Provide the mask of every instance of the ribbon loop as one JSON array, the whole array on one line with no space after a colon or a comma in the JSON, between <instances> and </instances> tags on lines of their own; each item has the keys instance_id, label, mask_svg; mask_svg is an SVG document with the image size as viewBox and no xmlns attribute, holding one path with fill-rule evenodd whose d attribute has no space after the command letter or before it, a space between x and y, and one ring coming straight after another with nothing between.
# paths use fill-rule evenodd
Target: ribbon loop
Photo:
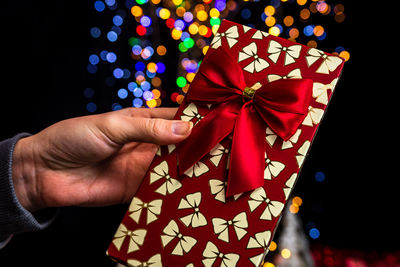
<instances>
[{"instance_id":1,"label":"ribbon loop","mask_svg":"<svg viewBox=\"0 0 400 267\"><path fill-rule=\"evenodd\" d=\"M261 187L264 183L263 175L265 164L264 157L265 149L264 144L266 124L280 137L286 141L294 134L306 116L312 93L313 82L309 79L283 79L264 84L257 90L246 85L242 69L236 60L231 57L223 47L219 47L203 61L186 97L188 101L197 104L219 104L206 115L193 129L190 137L177 145L178 153L179 172L181 176L185 171L207 154L222 140L233 132L231 155L227 189L226 193L228 197ZM243 101L243 97L250 101Z\"/></svg>"}]
</instances>

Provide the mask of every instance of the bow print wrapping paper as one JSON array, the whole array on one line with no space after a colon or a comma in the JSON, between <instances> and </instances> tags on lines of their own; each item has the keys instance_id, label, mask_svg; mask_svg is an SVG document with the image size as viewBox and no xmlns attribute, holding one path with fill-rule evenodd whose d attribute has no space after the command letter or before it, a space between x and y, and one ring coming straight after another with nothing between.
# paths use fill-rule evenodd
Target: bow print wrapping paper
<instances>
[{"instance_id":1,"label":"bow print wrapping paper","mask_svg":"<svg viewBox=\"0 0 400 267\"><path fill-rule=\"evenodd\" d=\"M161 146L156 154L142 183L107 250L108 255L115 260L129 266L200 267L224 266L235 267L261 266L287 200L296 182L299 172L310 149L312 141L340 76L344 60L319 50L295 43L243 25L224 20L215 36L205 57L175 118L194 122L191 137L177 145Z\"/></svg>"}]
</instances>

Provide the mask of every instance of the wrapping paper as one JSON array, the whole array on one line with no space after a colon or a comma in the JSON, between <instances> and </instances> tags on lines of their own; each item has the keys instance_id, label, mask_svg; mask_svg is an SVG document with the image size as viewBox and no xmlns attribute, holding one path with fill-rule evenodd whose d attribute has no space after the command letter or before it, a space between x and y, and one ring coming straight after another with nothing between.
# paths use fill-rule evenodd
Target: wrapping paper
<instances>
[{"instance_id":1,"label":"wrapping paper","mask_svg":"<svg viewBox=\"0 0 400 267\"><path fill-rule=\"evenodd\" d=\"M288 198L292 190L342 70L344 60L336 56L229 21L225 19L214 37L201 65L175 118L194 122L194 127L191 136L182 143L160 147L142 183L107 250L107 254L113 259L126 265L137 267L181 266L185 267L210 266L261 266Z\"/></svg>"}]
</instances>

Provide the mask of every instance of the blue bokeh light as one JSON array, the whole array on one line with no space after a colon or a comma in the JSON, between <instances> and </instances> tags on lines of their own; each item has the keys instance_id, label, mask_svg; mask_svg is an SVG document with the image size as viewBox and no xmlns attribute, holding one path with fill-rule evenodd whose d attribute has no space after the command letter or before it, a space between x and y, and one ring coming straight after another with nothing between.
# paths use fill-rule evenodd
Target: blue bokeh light
<instances>
[{"instance_id":1,"label":"blue bokeh light","mask_svg":"<svg viewBox=\"0 0 400 267\"><path fill-rule=\"evenodd\" d=\"M124 73L123 74L123 70L119 68L115 68L113 72L114 77L118 79L122 78Z\"/></svg>"},{"instance_id":2,"label":"blue bokeh light","mask_svg":"<svg viewBox=\"0 0 400 267\"><path fill-rule=\"evenodd\" d=\"M94 7L96 11L100 12L104 11L105 7L105 4L101 1L97 1L94 3Z\"/></svg>"},{"instance_id":3,"label":"blue bokeh light","mask_svg":"<svg viewBox=\"0 0 400 267\"><path fill-rule=\"evenodd\" d=\"M94 65L98 64L100 59L99 58L97 55L93 54L89 56L89 62L93 65Z\"/></svg>"},{"instance_id":4,"label":"blue bokeh light","mask_svg":"<svg viewBox=\"0 0 400 267\"><path fill-rule=\"evenodd\" d=\"M114 31L109 31L107 34L107 39L111 42L115 42L118 38L118 34Z\"/></svg>"},{"instance_id":5,"label":"blue bokeh light","mask_svg":"<svg viewBox=\"0 0 400 267\"><path fill-rule=\"evenodd\" d=\"M316 181L321 182L323 182L325 179L325 174L321 171L317 171L319 172L316 172L314 177Z\"/></svg>"},{"instance_id":6,"label":"blue bokeh light","mask_svg":"<svg viewBox=\"0 0 400 267\"><path fill-rule=\"evenodd\" d=\"M97 105L95 103L91 102L89 102L86 106L87 111L93 113L91 112L95 112L97 109Z\"/></svg>"},{"instance_id":7,"label":"blue bokeh light","mask_svg":"<svg viewBox=\"0 0 400 267\"><path fill-rule=\"evenodd\" d=\"M127 98L128 94L128 91L126 89L122 88L120 89L119 89L117 93L119 98L123 99Z\"/></svg>"},{"instance_id":8,"label":"blue bokeh light","mask_svg":"<svg viewBox=\"0 0 400 267\"><path fill-rule=\"evenodd\" d=\"M309 234L312 239L316 239L320 237L320 231L316 228L312 228L309 230Z\"/></svg>"},{"instance_id":9,"label":"blue bokeh light","mask_svg":"<svg viewBox=\"0 0 400 267\"><path fill-rule=\"evenodd\" d=\"M92 27L90 30L90 35L94 38L99 38L101 35L101 30L97 27Z\"/></svg>"},{"instance_id":10,"label":"blue bokeh light","mask_svg":"<svg viewBox=\"0 0 400 267\"><path fill-rule=\"evenodd\" d=\"M133 106L136 107L142 107L143 105L143 100L139 98L135 98L133 101Z\"/></svg>"},{"instance_id":11,"label":"blue bokeh light","mask_svg":"<svg viewBox=\"0 0 400 267\"><path fill-rule=\"evenodd\" d=\"M114 63L117 59L117 55L113 52L110 52L106 54L106 60L110 63Z\"/></svg>"}]
</instances>

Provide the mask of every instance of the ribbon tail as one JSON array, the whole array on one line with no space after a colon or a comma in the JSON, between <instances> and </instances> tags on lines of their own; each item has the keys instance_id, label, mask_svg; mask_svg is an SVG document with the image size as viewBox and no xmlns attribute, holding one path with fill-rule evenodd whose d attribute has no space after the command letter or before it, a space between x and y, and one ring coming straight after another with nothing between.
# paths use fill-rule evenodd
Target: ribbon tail
<instances>
[{"instance_id":1,"label":"ribbon tail","mask_svg":"<svg viewBox=\"0 0 400 267\"><path fill-rule=\"evenodd\" d=\"M253 190L264 185L264 179L263 175L265 166L265 141L264 143L266 127L265 124L259 116L253 106L247 102L243 107L237 118L233 137L227 187L226 194L227 197Z\"/></svg>"},{"instance_id":2,"label":"ribbon tail","mask_svg":"<svg viewBox=\"0 0 400 267\"><path fill-rule=\"evenodd\" d=\"M201 159L223 139L231 133L234 127L237 115L241 105L239 101L221 103L219 106L205 116L201 121L196 124L188 138L177 145L177 153L179 174L181 175L188 169Z\"/></svg>"}]
</instances>

